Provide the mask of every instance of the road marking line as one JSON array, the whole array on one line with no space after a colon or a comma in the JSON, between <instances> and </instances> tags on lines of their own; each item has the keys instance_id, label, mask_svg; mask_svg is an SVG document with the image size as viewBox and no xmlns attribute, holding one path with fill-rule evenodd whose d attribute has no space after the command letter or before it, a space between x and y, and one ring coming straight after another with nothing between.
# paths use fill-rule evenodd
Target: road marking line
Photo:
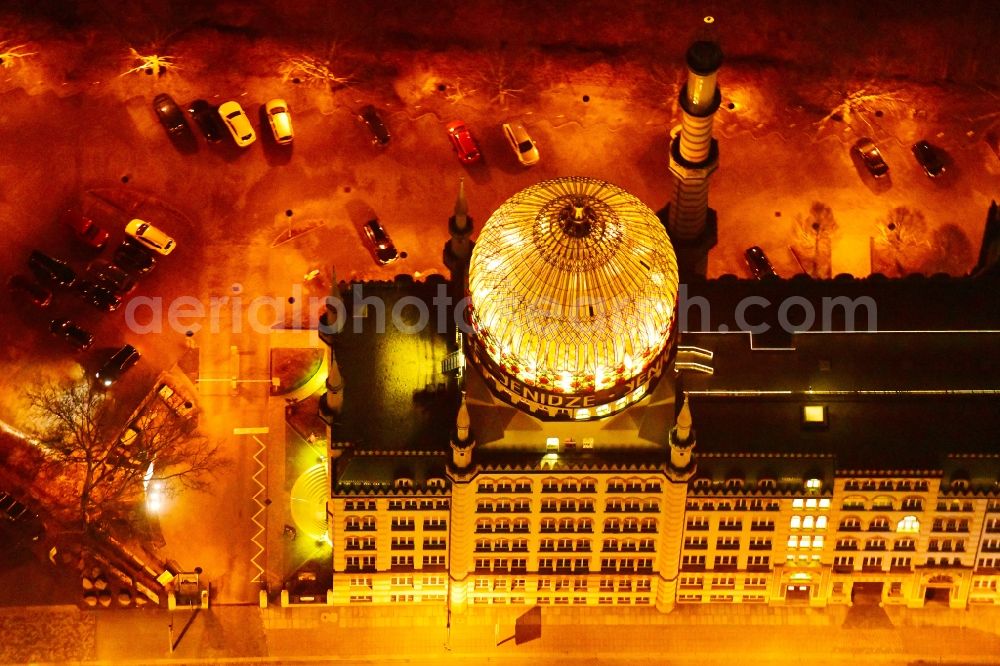
<instances>
[{"instance_id":1,"label":"road marking line","mask_svg":"<svg viewBox=\"0 0 1000 666\"><path fill-rule=\"evenodd\" d=\"M254 583L263 583L265 571L258 560L265 554L265 548L262 538L266 530L266 513L261 519L261 514L265 513L266 506L260 496L266 496L266 487L259 477L266 472L266 465L260 455L266 451L266 444L259 438L254 435L253 439L258 443L258 449L252 457L257 464L257 469L252 476L252 480L259 488L252 498L258 507L251 520L259 528L250 541L258 548L251 558L251 564L258 572L250 581Z\"/></svg>"}]
</instances>

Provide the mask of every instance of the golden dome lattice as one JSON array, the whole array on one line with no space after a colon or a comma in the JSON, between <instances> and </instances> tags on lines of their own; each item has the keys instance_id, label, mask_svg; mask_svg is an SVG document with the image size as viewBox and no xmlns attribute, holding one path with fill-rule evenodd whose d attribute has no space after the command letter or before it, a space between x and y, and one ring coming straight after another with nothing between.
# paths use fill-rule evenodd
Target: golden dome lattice
<instances>
[{"instance_id":1,"label":"golden dome lattice","mask_svg":"<svg viewBox=\"0 0 1000 666\"><path fill-rule=\"evenodd\" d=\"M526 384L568 393L602 390L641 372L666 345L673 325L678 287L677 264L671 243L657 215L629 192L609 183L586 177L569 177L541 182L525 189L504 202L487 221L475 245L469 268L470 313L478 338L494 362Z\"/></svg>"}]
</instances>

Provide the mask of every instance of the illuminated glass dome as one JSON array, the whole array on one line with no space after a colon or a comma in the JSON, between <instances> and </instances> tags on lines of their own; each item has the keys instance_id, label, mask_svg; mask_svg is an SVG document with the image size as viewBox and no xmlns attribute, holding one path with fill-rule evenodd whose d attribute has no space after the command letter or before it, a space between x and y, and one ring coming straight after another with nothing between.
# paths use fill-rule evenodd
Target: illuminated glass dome
<instances>
[{"instance_id":1,"label":"illuminated glass dome","mask_svg":"<svg viewBox=\"0 0 1000 666\"><path fill-rule=\"evenodd\" d=\"M470 315L477 343L499 369L527 386L565 394L586 394L619 386L647 369L668 344L674 322L678 283L676 257L664 227L653 211L628 192L607 182L583 177L569 177L545 181L524 189L499 207L484 226L473 251L469 271Z\"/></svg>"}]
</instances>

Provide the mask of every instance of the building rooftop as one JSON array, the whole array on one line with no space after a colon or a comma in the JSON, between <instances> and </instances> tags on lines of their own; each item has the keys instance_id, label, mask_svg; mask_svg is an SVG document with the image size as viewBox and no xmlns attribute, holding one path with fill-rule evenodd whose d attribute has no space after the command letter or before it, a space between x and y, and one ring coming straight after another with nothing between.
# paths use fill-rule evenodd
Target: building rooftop
<instances>
[{"instance_id":1,"label":"building rooftop","mask_svg":"<svg viewBox=\"0 0 1000 666\"><path fill-rule=\"evenodd\" d=\"M752 349L749 334L685 334L682 344L712 351L714 375L685 370L680 387L689 394L698 440L696 454L731 453L834 454L837 469L942 469L947 454L996 453L1000 448L1000 357L996 354L998 334L982 332L888 333L806 333L790 336L792 350Z\"/></svg>"},{"instance_id":2,"label":"building rooftop","mask_svg":"<svg viewBox=\"0 0 1000 666\"><path fill-rule=\"evenodd\" d=\"M433 301L439 287L445 286L441 279L422 282L402 279L395 282L369 282L352 285L344 297L348 317L344 329L334 336L334 348L344 383L343 409L334 430L332 442L350 442L356 450L400 451L446 451L460 396L453 374L442 373L442 362L454 347L450 324L442 331L438 330ZM428 326L418 326L416 303L422 303L430 314ZM355 307L368 312L366 316L353 316ZM404 330L413 325L414 331Z\"/></svg>"}]
</instances>

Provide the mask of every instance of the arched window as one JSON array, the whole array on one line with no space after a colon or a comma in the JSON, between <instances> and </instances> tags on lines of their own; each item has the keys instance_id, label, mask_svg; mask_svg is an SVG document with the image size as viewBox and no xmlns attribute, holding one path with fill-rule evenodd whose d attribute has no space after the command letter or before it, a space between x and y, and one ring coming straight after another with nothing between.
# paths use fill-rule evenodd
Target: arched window
<instances>
[{"instance_id":1,"label":"arched window","mask_svg":"<svg viewBox=\"0 0 1000 666\"><path fill-rule=\"evenodd\" d=\"M894 505L892 497L887 496L878 496L873 499L871 507L873 510L888 511L893 510Z\"/></svg>"},{"instance_id":2,"label":"arched window","mask_svg":"<svg viewBox=\"0 0 1000 666\"><path fill-rule=\"evenodd\" d=\"M821 515L816 518L816 529L826 529L828 520L826 516Z\"/></svg>"},{"instance_id":3,"label":"arched window","mask_svg":"<svg viewBox=\"0 0 1000 666\"><path fill-rule=\"evenodd\" d=\"M888 531L890 528L890 524L888 518L882 516L871 519L868 528L871 531Z\"/></svg>"},{"instance_id":4,"label":"arched window","mask_svg":"<svg viewBox=\"0 0 1000 666\"><path fill-rule=\"evenodd\" d=\"M792 515L790 523L790 527L793 529L797 529L801 528L801 516L797 515Z\"/></svg>"},{"instance_id":5,"label":"arched window","mask_svg":"<svg viewBox=\"0 0 1000 666\"><path fill-rule=\"evenodd\" d=\"M916 516L908 515L899 520L897 524L896 531L902 533L916 533L920 531L920 525Z\"/></svg>"},{"instance_id":6,"label":"arched window","mask_svg":"<svg viewBox=\"0 0 1000 666\"><path fill-rule=\"evenodd\" d=\"M814 525L814 517L810 515L804 517L802 525L803 529L813 529Z\"/></svg>"}]
</instances>

